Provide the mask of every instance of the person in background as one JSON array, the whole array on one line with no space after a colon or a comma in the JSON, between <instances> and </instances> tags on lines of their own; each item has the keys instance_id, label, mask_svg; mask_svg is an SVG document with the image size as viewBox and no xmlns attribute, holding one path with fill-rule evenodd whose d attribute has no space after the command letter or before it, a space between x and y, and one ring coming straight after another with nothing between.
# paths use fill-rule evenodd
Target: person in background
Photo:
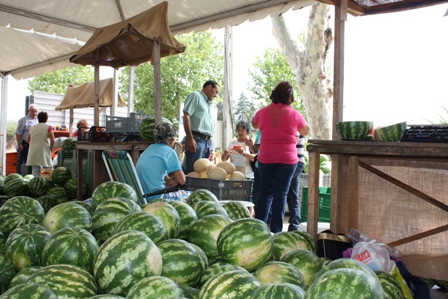
<instances>
[{"instance_id":1,"label":"person in background","mask_svg":"<svg viewBox=\"0 0 448 299\"><path fill-rule=\"evenodd\" d=\"M39 123L31 127L27 139L29 146L29 153L27 159L26 166L32 166L32 175L35 177L41 176L40 175L41 166L51 168L52 166L52 158L51 156L54 145L54 136L52 127L46 123L48 119L48 114L45 112L40 112L37 117Z\"/></svg>"},{"instance_id":2,"label":"person in background","mask_svg":"<svg viewBox=\"0 0 448 299\"><path fill-rule=\"evenodd\" d=\"M184 113L183 120L184 129L186 134L186 144L185 157L183 169L186 174L194 171L193 165L195 161L201 158L210 158L213 154L211 140L213 133L213 122L210 111L213 99L219 94L219 86L215 81L209 80L203 84L203 87L201 91L193 92L188 95L185 101L183 112Z\"/></svg>"},{"instance_id":3,"label":"person in background","mask_svg":"<svg viewBox=\"0 0 448 299\"><path fill-rule=\"evenodd\" d=\"M182 170L180 162L176 153L173 148L177 131L175 127L169 123L160 123L154 130L154 137L155 143L149 146L140 156L136 165L136 171L145 194L165 189L167 187L178 185L183 186L186 180L184 172ZM156 198L163 198L171 200L180 200L185 201L190 193L184 190L180 190L175 192L157 195L147 198L149 200Z\"/></svg>"},{"instance_id":4,"label":"person in background","mask_svg":"<svg viewBox=\"0 0 448 299\"><path fill-rule=\"evenodd\" d=\"M310 128L302 115L291 107L291 104L294 100L294 94L292 85L286 81L281 81L272 92L270 96L272 103L256 112L252 120L252 126L261 130L260 150L258 156L258 167L260 172L261 184L261 193L255 211L255 218L259 219L267 223L269 213L272 205L272 216L270 226L271 232L276 233L283 231L283 221L287 195L290 185L291 179L296 169L298 160L296 145L296 135L297 131L302 135L308 135Z\"/></svg>"},{"instance_id":5,"label":"person in background","mask_svg":"<svg viewBox=\"0 0 448 299\"><path fill-rule=\"evenodd\" d=\"M73 138L75 138L79 139L79 131L85 132L89 130L89 126L87 121L84 119L80 119L82 120L79 120L76 127L77 127L77 129L73 134Z\"/></svg>"},{"instance_id":6,"label":"person in background","mask_svg":"<svg viewBox=\"0 0 448 299\"><path fill-rule=\"evenodd\" d=\"M306 163L304 156L305 140L305 136L301 135L296 136L297 140L296 146L297 150L298 161L296 169L292 177L289 189L287 196L287 202L289 213L289 222L288 231L298 230L301 222L300 207L301 203L298 201L300 189L300 175L305 167Z\"/></svg>"},{"instance_id":7,"label":"person in background","mask_svg":"<svg viewBox=\"0 0 448 299\"><path fill-rule=\"evenodd\" d=\"M238 122L236 126L237 138L233 139L228 145L226 149L221 157L222 161L226 161L230 158L231 162L235 165L236 170L242 172L246 178L254 179L254 173L251 166L249 157L247 155L256 153L252 139L248 135L250 132L250 124L246 121L243 120ZM235 145L242 147L238 149L234 149Z\"/></svg>"},{"instance_id":8,"label":"person in background","mask_svg":"<svg viewBox=\"0 0 448 299\"><path fill-rule=\"evenodd\" d=\"M32 104L28 106L28 115L19 119L16 131L17 151L18 152L17 159L17 173L22 173L22 165L25 164L28 157L28 148L29 146L27 141L30 130L30 128L38 123L37 118L37 114L39 113L39 109L36 104Z\"/></svg>"}]
</instances>

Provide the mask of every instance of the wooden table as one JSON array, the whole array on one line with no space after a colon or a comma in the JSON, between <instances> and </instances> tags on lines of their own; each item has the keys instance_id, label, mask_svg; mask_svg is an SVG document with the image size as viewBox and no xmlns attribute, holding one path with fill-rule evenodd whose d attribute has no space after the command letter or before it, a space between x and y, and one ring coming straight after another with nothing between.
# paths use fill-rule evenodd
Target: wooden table
<instances>
[{"instance_id":1,"label":"wooden table","mask_svg":"<svg viewBox=\"0 0 448 299\"><path fill-rule=\"evenodd\" d=\"M141 142L133 141L131 142L100 142L96 143L84 142L77 142L75 148L77 152L77 167L76 169L78 181L78 200L83 200L82 196L83 176L83 166L82 159L84 150L93 150L93 190L102 183L110 180L102 157L102 152L105 150L124 150L129 152L135 164L139 158L141 152L151 145L153 143L147 142Z\"/></svg>"},{"instance_id":2,"label":"wooden table","mask_svg":"<svg viewBox=\"0 0 448 299\"><path fill-rule=\"evenodd\" d=\"M351 227L357 229L399 250L410 271L415 275L446 280L448 275L448 195L448 144L398 142L310 140L307 149L309 153L308 212L307 230L316 239L317 235L319 162L320 154L331 154L332 162L331 185L331 214L330 229L336 233L348 233Z\"/></svg>"}]
</instances>

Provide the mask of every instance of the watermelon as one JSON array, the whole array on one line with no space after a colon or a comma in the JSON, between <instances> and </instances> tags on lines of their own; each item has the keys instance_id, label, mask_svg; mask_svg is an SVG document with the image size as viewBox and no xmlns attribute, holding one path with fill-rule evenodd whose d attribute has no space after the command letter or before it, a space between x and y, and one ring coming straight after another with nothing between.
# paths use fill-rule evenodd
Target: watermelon
<instances>
[{"instance_id":1,"label":"watermelon","mask_svg":"<svg viewBox=\"0 0 448 299\"><path fill-rule=\"evenodd\" d=\"M4 192L8 197L13 198L11 197L23 196L28 195L28 186L27 182L22 178L24 177L13 178L7 181L9 175L5 180L4 188Z\"/></svg>"},{"instance_id":2,"label":"watermelon","mask_svg":"<svg viewBox=\"0 0 448 299\"><path fill-rule=\"evenodd\" d=\"M308 250L312 251L312 252L316 253L316 245L313 238L311 236L308 232L299 230L294 230L293 232L300 235L304 238L308 245Z\"/></svg>"},{"instance_id":3,"label":"watermelon","mask_svg":"<svg viewBox=\"0 0 448 299\"><path fill-rule=\"evenodd\" d=\"M380 282L375 276L372 276L361 270L349 268L338 268L326 272L312 282L308 289L305 296L306 299L323 298L341 299L352 298L375 299L383 299L384 297Z\"/></svg>"},{"instance_id":4,"label":"watermelon","mask_svg":"<svg viewBox=\"0 0 448 299\"><path fill-rule=\"evenodd\" d=\"M90 232L92 227L92 219L90 214L88 210L81 206L73 202L66 202L55 206L48 211L43 220L44 226L49 229L51 233L53 233L63 228L68 227L77 227L82 228Z\"/></svg>"},{"instance_id":5,"label":"watermelon","mask_svg":"<svg viewBox=\"0 0 448 299\"><path fill-rule=\"evenodd\" d=\"M77 140L73 138L67 138L62 141L61 148L62 150L67 151L74 150Z\"/></svg>"},{"instance_id":6,"label":"watermelon","mask_svg":"<svg viewBox=\"0 0 448 299\"><path fill-rule=\"evenodd\" d=\"M208 259L211 263L215 262L219 257L217 245L217 240L219 235L223 228L230 224L233 221L229 218L221 215L207 215L198 220L194 222L190 229L190 234L189 241L195 244L201 248L205 253Z\"/></svg>"},{"instance_id":7,"label":"watermelon","mask_svg":"<svg viewBox=\"0 0 448 299\"><path fill-rule=\"evenodd\" d=\"M2 253L0 253L0 294L7 290L11 280L14 276L16 272L15 270L15 266L14 265L6 255Z\"/></svg>"},{"instance_id":8,"label":"watermelon","mask_svg":"<svg viewBox=\"0 0 448 299\"><path fill-rule=\"evenodd\" d=\"M27 182L28 184L29 182L32 178L33 178L35 177L31 174L26 174L28 175L23 176L23 180Z\"/></svg>"},{"instance_id":9,"label":"watermelon","mask_svg":"<svg viewBox=\"0 0 448 299\"><path fill-rule=\"evenodd\" d=\"M127 230L135 230L140 231L144 233L156 244L162 241L167 239L166 230L163 224L158 217L154 215L147 212L141 211L143 212L135 212L128 215L124 217L116 224L114 234Z\"/></svg>"},{"instance_id":10,"label":"watermelon","mask_svg":"<svg viewBox=\"0 0 448 299\"><path fill-rule=\"evenodd\" d=\"M251 218L251 215L247 207L242 203L238 201L229 201L223 205L223 207L226 211L228 215L232 220L236 220L246 218Z\"/></svg>"},{"instance_id":11,"label":"watermelon","mask_svg":"<svg viewBox=\"0 0 448 299\"><path fill-rule=\"evenodd\" d=\"M35 197L36 198L45 194L50 189L50 185L46 179L42 177L38 176L40 177L34 177L29 181L28 186L29 191L31 196Z\"/></svg>"},{"instance_id":12,"label":"watermelon","mask_svg":"<svg viewBox=\"0 0 448 299\"><path fill-rule=\"evenodd\" d=\"M214 195L211 191L204 189L196 189L190 194L186 200L187 201L185 202L191 206L196 202L201 201L213 201L217 203L219 202L218 199L215 194Z\"/></svg>"},{"instance_id":13,"label":"watermelon","mask_svg":"<svg viewBox=\"0 0 448 299\"><path fill-rule=\"evenodd\" d=\"M309 250L297 250L290 252L284 256L281 260L292 265L298 269L301 273L304 279L305 283L303 287L306 291L309 286L313 277L317 272L321 270L321 264L317 255Z\"/></svg>"},{"instance_id":14,"label":"watermelon","mask_svg":"<svg viewBox=\"0 0 448 299\"><path fill-rule=\"evenodd\" d=\"M9 289L21 284L26 283L26 282L30 276L43 267L41 266L31 266L33 267L28 267L23 269L16 273L12 279L11 280L9 285Z\"/></svg>"},{"instance_id":15,"label":"watermelon","mask_svg":"<svg viewBox=\"0 0 448 299\"><path fill-rule=\"evenodd\" d=\"M73 202L83 207L87 210L88 210L91 215L92 215L94 211L92 206L90 205L92 204L90 204L84 200L85 201L80 201L77 200L73 201Z\"/></svg>"},{"instance_id":16,"label":"watermelon","mask_svg":"<svg viewBox=\"0 0 448 299\"><path fill-rule=\"evenodd\" d=\"M398 123L384 127L378 128L375 129L375 136L377 140L379 140L387 142L397 142L401 140L402 136L406 130L407 128L407 122L400 122L402 123Z\"/></svg>"},{"instance_id":17,"label":"watermelon","mask_svg":"<svg viewBox=\"0 0 448 299\"><path fill-rule=\"evenodd\" d=\"M369 133L373 127L373 122L369 121L346 121L342 122L338 122L336 125L336 130L341 139L345 139L366 140Z\"/></svg>"},{"instance_id":18,"label":"watermelon","mask_svg":"<svg viewBox=\"0 0 448 299\"><path fill-rule=\"evenodd\" d=\"M254 276L246 271L242 270L234 270L215 275L206 282L202 287L198 295L198 299L224 298L241 299L245 299L249 298L255 289L261 285Z\"/></svg>"},{"instance_id":19,"label":"watermelon","mask_svg":"<svg viewBox=\"0 0 448 299\"><path fill-rule=\"evenodd\" d=\"M4 186L5 176L1 175L0 175L0 195L4 195L5 194L4 191Z\"/></svg>"},{"instance_id":20,"label":"watermelon","mask_svg":"<svg viewBox=\"0 0 448 299\"><path fill-rule=\"evenodd\" d=\"M308 243L306 239L299 234L293 232L292 230L288 232L282 232L276 233L273 237L274 245L275 247L276 259L280 259L288 253L295 250L302 249L313 251L311 247L310 249Z\"/></svg>"},{"instance_id":21,"label":"watermelon","mask_svg":"<svg viewBox=\"0 0 448 299\"><path fill-rule=\"evenodd\" d=\"M183 294L182 290L179 287L174 281L166 277L160 276L153 276L141 280L132 287L126 297L128 299L143 299L141 298L150 299L176 299L180 298Z\"/></svg>"},{"instance_id":22,"label":"watermelon","mask_svg":"<svg viewBox=\"0 0 448 299\"><path fill-rule=\"evenodd\" d=\"M11 173L5 177L4 180L4 184L6 184L11 180L17 178L23 179L23 176L21 174L17 173Z\"/></svg>"},{"instance_id":23,"label":"watermelon","mask_svg":"<svg viewBox=\"0 0 448 299\"><path fill-rule=\"evenodd\" d=\"M78 187L77 188L78 180L77 178L70 178L69 181L68 179L64 185L64 188L69 198L76 199L78 195L77 193ZM83 184L83 192L82 196L84 197L84 196L86 192L86 186L87 185Z\"/></svg>"},{"instance_id":24,"label":"watermelon","mask_svg":"<svg viewBox=\"0 0 448 299\"><path fill-rule=\"evenodd\" d=\"M55 184L63 187L67 180L68 180L72 177L70 169L69 169L65 167L57 167L53 172L51 175L51 181Z\"/></svg>"},{"instance_id":25,"label":"watermelon","mask_svg":"<svg viewBox=\"0 0 448 299\"><path fill-rule=\"evenodd\" d=\"M222 206L222 205L216 202L212 201L200 201L193 203L191 206L196 213L196 214L198 218L199 219L207 215L217 214L222 215L226 217L230 217L229 216L226 211Z\"/></svg>"},{"instance_id":26,"label":"watermelon","mask_svg":"<svg viewBox=\"0 0 448 299\"><path fill-rule=\"evenodd\" d=\"M121 296L109 294L100 294L102 295L98 295L90 297L88 298L90 299L126 299L126 298Z\"/></svg>"},{"instance_id":27,"label":"watermelon","mask_svg":"<svg viewBox=\"0 0 448 299\"><path fill-rule=\"evenodd\" d=\"M51 198L51 202L57 202L58 204L66 202L69 200L68 194L64 188L59 186L54 186L56 187L52 187L47 191L46 195L50 197Z\"/></svg>"},{"instance_id":28,"label":"watermelon","mask_svg":"<svg viewBox=\"0 0 448 299\"><path fill-rule=\"evenodd\" d=\"M168 239L170 240L163 241L157 244L162 256L163 263L161 275L171 279L179 285L187 285L192 287L196 286L200 279L203 271L199 254L197 252L188 242L180 239Z\"/></svg>"},{"instance_id":29,"label":"watermelon","mask_svg":"<svg viewBox=\"0 0 448 299\"><path fill-rule=\"evenodd\" d=\"M39 196L36 200L41 204L46 214L50 209L58 204L58 199L49 195L41 195L43 196Z\"/></svg>"},{"instance_id":30,"label":"watermelon","mask_svg":"<svg viewBox=\"0 0 448 299\"><path fill-rule=\"evenodd\" d=\"M303 299L305 295L305 291L301 287L294 284L286 283L277 283L275 284L266 284L259 287L255 289L250 298L251 299L274 299L278 298L287 299Z\"/></svg>"},{"instance_id":31,"label":"watermelon","mask_svg":"<svg viewBox=\"0 0 448 299\"><path fill-rule=\"evenodd\" d=\"M184 297L188 299L193 299L197 298L197 297L199 293L199 289L183 285L179 285L180 288L182 292L183 296Z\"/></svg>"},{"instance_id":32,"label":"watermelon","mask_svg":"<svg viewBox=\"0 0 448 299\"><path fill-rule=\"evenodd\" d=\"M200 259L200 265L202 269L202 272L206 270L208 268L209 264L207 256L204 251L200 247L193 243L189 243L191 247L192 246L194 248Z\"/></svg>"},{"instance_id":33,"label":"watermelon","mask_svg":"<svg viewBox=\"0 0 448 299\"><path fill-rule=\"evenodd\" d=\"M395 277L388 273L383 271L375 271L375 273L381 284L383 290L384 296L385 299L405 299L405 296L399 283Z\"/></svg>"},{"instance_id":34,"label":"watermelon","mask_svg":"<svg viewBox=\"0 0 448 299\"><path fill-rule=\"evenodd\" d=\"M180 218L178 213L175 208L171 205L167 203L163 202L157 202L153 203L148 204L150 205L145 206L144 211L152 214L159 218L163 224L166 230L167 236L168 239L177 237L179 233L180 229Z\"/></svg>"},{"instance_id":35,"label":"watermelon","mask_svg":"<svg viewBox=\"0 0 448 299\"><path fill-rule=\"evenodd\" d=\"M42 264L46 266L58 264L68 264L77 266L91 273L94 273L92 267L94 258L98 250L98 244L95 238L87 231L81 228L75 227L74 228L68 227L59 230L54 233L44 247L42 253Z\"/></svg>"},{"instance_id":36,"label":"watermelon","mask_svg":"<svg viewBox=\"0 0 448 299\"><path fill-rule=\"evenodd\" d=\"M116 197L122 197L127 198L137 203L137 194L135 190L129 185L124 183L113 181L109 181L101 184L93 190L92 199L92 205L94 209L103 201L109 198Z\"/></svg>"},{"instance_id":37,"label":"watermelon","mask_svg":"<svg viewBox=\"0 0 448 299\"><path fill-rule=\"evenodd\" d=\"M92 215L92 230L93 234L97 240L101 243L107 239L114 233L116 224L123 218L128 215L135 212L141 212L141 209L136 202L126 198L121 198L115 197L107 199L99 204L95 210Z\"/></svg>"},{"instance_id":38,"label":"watermelon","mask_svg":"<svg viewBox=\"0 0 448 299\"><path fill-rule=\"evenodd\" d=\"M313 280L316 279L324 273L338 268L350 268L360 270L371 276L375 277L375 274L373 270L366 265L359 261L355 259L347 258L340 258L335 260L334 260L322 267L322 268L313 278Z\"/></svg>"},{"instance_id":39,"label":"watermelon","mask_svg":"<svg viewBox=\"0 0 448 299\"><path fill-rule=\"evenodd\" d=\"M96 295L98 292L98 287L92 275L83 269L73 265L61 264L43 267L37 271L37 272L30 276L27 282L32 283L37 283L45 286L52 290L56 295L58 299L64 299L87 298Z\"/></svg>"},{"instance_id":40,"label":"watermelon","mask_svg":"<svg viewBox=\"0 0 448 299\"><path fill-rule=\"evenodd\" d=\"M37 299L59 299L56 295L51 289L46 286L36 283L25 283L13 287L8 290L0 296L0 299L32 299L30 298Z\"/></svg>"},{"instance_id":41,"label":"watermelon","mask_svg":"<svg viewBox=\"0 0 448 299\"><path fill-rule=\"evenodd\" d=\"M0 253L5 253L5 245L7 237L0 231Z\"/></svg>"},{"instance_id":42,"label":"watermelon","mask_svg":"<svg viewBox=\"0 0 448 299\"><path fill-rule=\"evenodd\" d=\"M209 280L214 276L218 274L227 272L235 270L239 270L246 271L245 269L239 266L219 261L217 261L208 267L203 273L199 282L199 286L201 287L202 286Z\"/></svg>"},{"instance_id":43,"label":"watermelon","mask_svg":"<svg viewBox=\"0 0 448 299\"><path fill-rule=\"evenodd\" d=\"M126 296L131 287L141 280L146 277L160 275L162 271L162 257L160 251L151 239L146 236L143 232L132 230L123 231L114 235L104 242L100 247L94 261L93 270L94 276L100 288L106 293L114 294L122 296Z\"/></svg>"},{"instance_id":44,"label":"watermelon","mask_svg":"<svg viewBox=\"0 0 448 299\"><path fill-rule=\"evenodd\" d=\"M254 272L253 274L258 280L261 284L284 283L289 283L297 285L303 287L305 283L303 276L299 270L291 264L279 261L272 261L265 264Z\"/></svg>"},{"instance_id":45,"label":"watermelon","mask_svg":"<svg viewBox=\"0 0 448 299\"><path fill-rule=\"evenodd\" d=\"M30 197L24 196L19 196L10 199L6 202L0 208L0 229L5 235L9 235L10 232L20 225L32 223L41 224L43 220L45 215L45 211L38 201Z\"/></svg>"},{"instance_id":46,"label":"watermelon","mask_svg":"<svg viewBox=\"0 0 448 299\"><path fill-rule=\"evenodd\" d=\"M194 211L192 207L185 203L180 201L169 201L170 206L171 205L175 208L179 215L180 221L180 229L179 233L177 237L180 239L188 240L189 234L190 229L192 225L198 218L195 211Z\"/></svg>"},{"instance_id":47,"label":"watermelon","mask_svg":"<svg viewBox=\"0 0 448 299\"><path fill-rule=\"evenodd\" d=\"M267 262L273 260L274 256L274 245L269 228L263 221L252 218L247 218L234 221L222 229L217 240L217 247L219 254L223 261L237 265L242 267L250 272L254 271Z\"/></svg>"},{"instance_id":48,"label":"watermelon","mask_svg":"<svg viewBox=\"0 0 448 299\"><path fill-rule=\"evenodd\" d=\"M150 142L154 142L154 130L156 126L154 116L150 116L150 117L144 119L141 123L139 129L139 134L142 140L145 141ZM164 122L172 124L170 120L163 117L162 118L162 122Z\"/></svg>"},{"instance_id":49,"label":"watermelon","mask_svg":"<svg viewBox=\"0 0 448 299\"><path fill-rule=\"evenodd\" d=\"M51 236L50 231L41 225L35 224L32 223L20 226L13 230L8 237L5 245L6 249L6 254L15 266L17 271L19 271L27 267L34 266L41 266L42 264L41 260L43 248L50 238Z\"/></svg>"}]
</instances>

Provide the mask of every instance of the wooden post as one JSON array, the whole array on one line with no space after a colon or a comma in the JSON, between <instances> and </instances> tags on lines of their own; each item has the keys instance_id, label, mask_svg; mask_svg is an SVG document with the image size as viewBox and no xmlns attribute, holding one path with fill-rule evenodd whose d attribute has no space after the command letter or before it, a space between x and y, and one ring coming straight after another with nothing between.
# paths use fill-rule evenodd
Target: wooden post
<instances>
[{"instance_id":1,"label":"wooden post","mask_svg":"<svg viewBox=\"0 0 448 299\"><path fill-rule=\"evenodd\" d=\"M224 49L225 53L224 66L224 81L223 85L224 93L223 110L222 145L223 149L230 143L233 137L233 119L232 115L233 105L232 95L233 89L233 53L233 31L232 26L226 26L225 30L224 41Z\"/></svg>"},{"instance_id":2,"label":"wooden post","mask_svg":"<svg viewBox=\"0 0 448 299\"><path fill-rule=\"evenodd\" d=\"M73 138L73 134L74 118L74 109L70 109L69 126L69 137L72 138Z\"/></svg>"},{"instance_id":3,"label":"wooden post","mask_svg":"<svg viewBox=\"0 0 448 299\"><path fill-rule=\"evenodd\" d=\"M94 126L99 126L99 96L100 92L99 83L99 67L100 69L99 63L96 63L94 67L94 114Z\"/></svg>"},{"instance_id":4,"label":"wooden post","mask_svg":"<svg viewBox=\"0 0 448 299\"><path fill-rule=\"evenodd\" d=\"M162 121L162 116L161 93L161 82L160 59L160 44L158 41L154 41L153 52L154 74L154 109L155 123L158 124Z\"/></svg>"}]
</instances>

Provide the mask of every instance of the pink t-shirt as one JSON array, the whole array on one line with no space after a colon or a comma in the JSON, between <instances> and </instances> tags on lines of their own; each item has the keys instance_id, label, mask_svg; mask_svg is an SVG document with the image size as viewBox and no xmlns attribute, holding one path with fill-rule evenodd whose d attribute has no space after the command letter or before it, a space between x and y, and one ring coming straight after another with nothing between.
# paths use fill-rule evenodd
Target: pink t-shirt
<instances>
[{"instance_id":1,"label":"pink t-shirt","mask_svg":"<svg viewBox=\"0 0 448 299\"><path fill-rule=\"evenodd\" d=\"M258 125L261 132L260 151L259 150L258 160L266 164L278 163L285 164L296 164L298 161L296 145L297 141L296 136L297 131L306 124L304 117L297 111L290 106L279 103L275 104L272 104L259 110L254 116L253 121Z\"/></svg>"}]
</instances>

